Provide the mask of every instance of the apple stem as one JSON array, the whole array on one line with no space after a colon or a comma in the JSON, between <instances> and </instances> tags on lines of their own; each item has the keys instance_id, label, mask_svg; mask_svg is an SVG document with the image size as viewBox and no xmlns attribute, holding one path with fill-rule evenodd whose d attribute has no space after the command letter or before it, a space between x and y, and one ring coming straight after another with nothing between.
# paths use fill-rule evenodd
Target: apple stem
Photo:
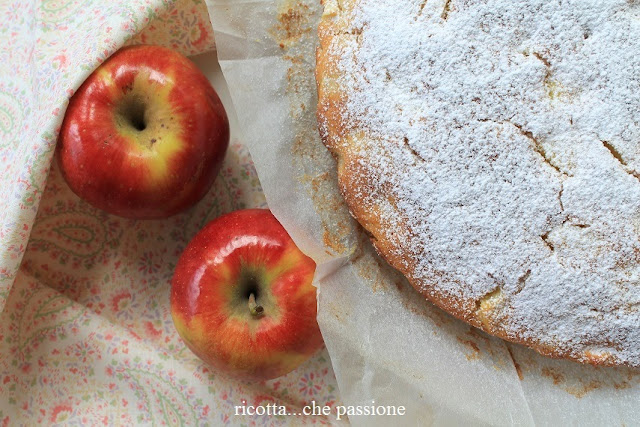
<instances>
[{"instance_id":1,"label":"apple stem","mask_svg":"<svg viewBox=\"0 0 640 427\"><path fill-rule=\"evenodd\" d=\"M249 301L248 303L250 312L254 317L258 317L264 313L264 308L256 303L255 297L254 293L251 293L249 297Z\"/></svg>"}]
</instances>

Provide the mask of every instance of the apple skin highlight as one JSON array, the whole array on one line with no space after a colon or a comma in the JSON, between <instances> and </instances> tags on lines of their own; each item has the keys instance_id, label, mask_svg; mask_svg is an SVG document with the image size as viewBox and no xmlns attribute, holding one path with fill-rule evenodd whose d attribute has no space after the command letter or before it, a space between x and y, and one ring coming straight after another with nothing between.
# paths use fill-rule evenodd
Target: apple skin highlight
<instances>
[{"instance_id":1,"label":"apple skin highlight","mask_svg":"<svg viewBox=\"0 0 640 427\"><path fill-rule=\"evenodd\" d=\"M121 49L109 58L88 77L71 99L62 125L57 147L60 169L71 189L80 197L96 207L119 216L138 219L164 218L183 211L201 199L213 183L221 167L229 142L229 122L222 103L207 79L192 62L180 54L164 47L141 45Z\"/></svg>"},{"instance_id":2,"label":"apple skin highlight","mask_svg":"<svg viewBox=\"0 0 640 427\"><path fill-rule=\"evenodd\" d=\"M235 377L253 380L266 380L281 376L293 370L323 346L323 340L317 322L316 290L312 283L316 265L314 261L302 253L270 211L261 208L232 212L211 222L196 235L184 251L177 265L172 282L171 297L171 311L176 328L188 347L200 358L220 371ZM251 310L251 294L263 310L258 314Z\"/></svg>"}]
</instances>

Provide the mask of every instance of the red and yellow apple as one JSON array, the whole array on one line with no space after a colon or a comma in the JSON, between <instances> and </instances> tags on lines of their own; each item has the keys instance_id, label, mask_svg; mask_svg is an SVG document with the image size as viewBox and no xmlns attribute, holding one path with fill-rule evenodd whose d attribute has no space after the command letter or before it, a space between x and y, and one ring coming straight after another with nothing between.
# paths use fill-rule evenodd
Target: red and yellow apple
<instances>
[{"instance_id":1,"label":"red and yellow apple","mask_svg":"<svg viewBox=\"0 0 640 427\"><path fill-rule=\"evenodd\" d=\"M192 62L180 54L165 47L142 45L121 49L109 58L90 75L72 97L66 111L58 142L58 157L62 174L72 190L80 197L95 206L112 214L135 219L165 218L192 206L204 196L214 181L221 167L229 141L229 122L222 103L207 79Z\"/></svg>"},{"instance_id":2,"label":"red and yellow apple","mask_svg":"<svg viewBox=\"0 0 640 427\"><path fill-rule=\"evenodd\" d=\"M316 291L312 281L316 266L314 261L302 253L286 231L268 209L250 209L229 213L210 222L191 240L178 261L172 281L171 296L171 312L176 329L188 347L199 357L222 372L244 379L263 380L275 378L293 370L322 347L323 341L316 319Z\"/></svg>"}]
</instances>

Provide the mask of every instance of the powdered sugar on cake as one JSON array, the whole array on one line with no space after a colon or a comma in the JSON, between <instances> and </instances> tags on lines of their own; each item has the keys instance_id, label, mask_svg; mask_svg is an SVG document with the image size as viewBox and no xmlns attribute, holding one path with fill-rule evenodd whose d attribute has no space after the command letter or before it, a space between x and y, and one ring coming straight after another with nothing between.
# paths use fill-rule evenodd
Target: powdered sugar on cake
<instances>
[{"instance_id":1,"label":"powdered sugar on cake","mask_svg":"<svg viewBox=\"0 0 640 427\"><path fill-rule=\"evenodd\" d=\"M580 358L585 354L614 358L616 362L640 367L640 2L629 0L483 0L361 0L350 18L350 36L328 46L340 57L341 85L348 94L345 117L357 129L364 129L369 135L358 155L374 192L360 195L362 203L375 203L397 252L403 254L413 267L413 283L430 293L479 301L499 290L506 300L501 316L506 333ZM392 194L396 205L382 205L376 194Z\"/></svg>"}]
</instances>

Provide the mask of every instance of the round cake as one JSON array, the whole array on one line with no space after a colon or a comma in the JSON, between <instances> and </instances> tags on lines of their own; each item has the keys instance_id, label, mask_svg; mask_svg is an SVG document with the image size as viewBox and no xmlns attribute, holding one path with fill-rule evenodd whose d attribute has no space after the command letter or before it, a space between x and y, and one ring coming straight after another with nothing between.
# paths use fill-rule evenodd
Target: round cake
<instances>
[{"instance_id":1,"label":"round cake","mask_svg":"<svg viewBox=\"0 0 640 427\"><path fill-rule=\"evenodd\" d=\"M340 189L354 217L370 235L376 250L428 299L450 313L487 332L530 347L543 354L599 365L640 366L640 0L324 0L325 10L320 24L317 63L319 129L324 142L337 159Z\"/></svg>"}]
</instances>

